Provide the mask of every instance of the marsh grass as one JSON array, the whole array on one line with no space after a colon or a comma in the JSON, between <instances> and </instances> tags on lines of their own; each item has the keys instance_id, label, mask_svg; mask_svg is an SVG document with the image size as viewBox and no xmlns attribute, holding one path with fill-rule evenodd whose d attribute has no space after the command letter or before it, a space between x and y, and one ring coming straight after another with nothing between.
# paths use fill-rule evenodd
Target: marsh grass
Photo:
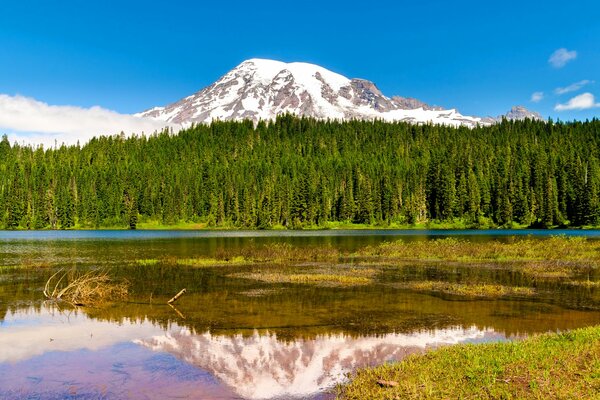
<instances>
[{"instance_id":1,"label":"marsh grass","mask_svg":"<svg viewBox=\"0 0 600 400\"><path fill-rule=\"evenodd\" d=\"M551 236L553 237L542 239L521 238L510 242L493 241L479 242L453 238L447 238L422 241L403 241L385 242L379 245L365 247L357 252L358 256L382 257L390 259L427 259L451 261L537 261L556 260L587 261L591 260L600 261L600 246L598 242L582 237Z\"/></svg>"},{"instance_id":2,"label":"marsh grass","mask_svg":"<svg viewBox=\"0 0 600 400\"><path fill-rule=\"evenodd\" d=\"M337 395L339 399L465 399L547 399L551 398L588 399L598 399L600 392L600 325L564 333L539 335L521 341L486 344L465 344L440 348L422 355L410 356L403 361L360 370L352 377L350 382L337 388ZM393 381L399 383L397 387L383 388L376 384L378 380Z\"/></svg>"},{"instance_id":3,"label":"marsh grass","mask_svg":"<svg viewBox=\"0 0 600 400\"><path fill-rule=\"evenodd\" d=\"M305 261L328 261L337 260L344 255L340 250L330 246L310 246L296 247L288 243L274 243L268 245L252 247L247 247L242 250L241 255L248 260L258 263L281 263Z\"/></svg>"},{"instance_id":4,"label":"marsh grass","mask_svg":"<svg viewBox=\"0 0 600 400\"><path fill-rule=\"evenodd\" d=\"M129 283L125 281L119 283L114 281L109 275L107 271L101 270L96 270L80 273L74 270L67 272L59 270L47 280L43 293L47 299L57 301L65 301L73 305L80 306L99 306L106 303L124 299L128 296Z\"/></svg>"},{"instance_id":5,"label":"marsh grass","mask_svg":"<svg viewBox=\"0 0 600 400\"><path fill-rule=\"evenodd\" d=\"M197 267L210 267L217 266L238 265L242 265L250 263L245 257L241 256L233 256L235 257L218 259L216 258L195 258L177 259L175 264Z\"/></svg>"},{"instance_id":6,"label":"marsh grass","mask_svg":"<svg viewBox=\"0 0 600 400\"><path fill-rule=\"evenodd\" d=\"M232 277L255 280L270 283L284 283L307 284L319 284L329 286L348 286L365 285L370 283L373 281L366 277L353 276L329 274L316 273L296 274L274 273L241 273L229 275Z\"/></svg>"},{"instance_id":7,"label":"marsh grass","mask_svg":"<svg viewBox=\"0 0 600 400\"><path fill-rule=\"evenodd\" d=\"M438 281L416 281L412 282L406 282L398 284L394 284L394 287L416 291L433 292L449 294L459 296L489 298L497 298L510 296L513 297L530 297L536 294L535 289L527 287L516 287L491 284L473 283L458 283Z\"/></svg>"},{"instance_id":8,"label":"marsh grass","mask_svg":"<svg viewBox=\"0 0 600 400\"><path fill-rule=\"evenodd\" d=\"M324 268L300 272L296 270L282 271L259 271L231 274L230 277L255 280L268 283L288 283L314 285L329 286L356 286L369 284L373 282L373 278L377 274L378 270L370 268L334 268Z\"/></svg>"},{"instance_id":9,"label":"marsh grass","mask_svg":"<svg viewBox=\"0 0 600 400\"><path fill-rule=\"evenodd\" d=\"M138 259L134 261L137 265L144 266L154 266L159 264L161 260L157 259Z\"/></svg>"},{"instance_id":10,"label":"marsh grass","mask_svg":"<svg viewBox=\"0 0 600 400\"><path fill-rule=\"evenodd\" d=\"M235 276L275 283L295 283L325 285L359 285L374 282L375 272L366 276L359 273L349 273L347 268L333 267L342 263L353 265L359 270L369 269L377 271L419 267L431 269L432 265L438 270L443 271L449 268L501 269L521 274L531 282L556 282L562 284L568 281L577 282L585 274L594 281L598 275L596 271L600 262L600 242L582 237L557 236L543 239L521 238L480 242L463 239L445 238L422 241L407 241L399 240L366 247L353 252L346 252L331 246L294 246L288 243L276 243L244 247L234 251L221 248L209 257L143 259L137 260L137 264L143 266L163 265L167 267L187 266L196 268L258 266L271 268L263 272L239 274ZM511 293L494 285L479 285L475 281L469 288L437 284L431 290L467 296L480 296L529 295L521 288L517 288ZM296 272L280 272L281 267L299 266ZM580 284L586 286L594 288L594 284ZM314 267L321 267L320 271L314 271Z\"/></svg>"}]
</instances>

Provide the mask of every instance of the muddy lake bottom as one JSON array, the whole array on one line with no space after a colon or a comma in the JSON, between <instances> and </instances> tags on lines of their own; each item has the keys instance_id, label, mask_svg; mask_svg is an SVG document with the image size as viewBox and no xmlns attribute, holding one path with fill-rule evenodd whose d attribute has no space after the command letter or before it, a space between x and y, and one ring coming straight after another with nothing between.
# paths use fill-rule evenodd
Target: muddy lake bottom
<instances>
[{"instance_id":1,"label":"muddy lake bottom","mask_svg":"<svg viewBox=\"0 0 600 400\"><path fill-rule=\"evenodd\" d=\"M269 232L114 232L0 232L0 399L77 399L282 399L292 398L315 399L334 398L334 388L358 368L383 364L440 346L519 339L537 333L561 331L600 324L600 278L595 267L569 277L562 276L563 269L550 270L545 276L527 274L504 263L482 262L475 266L459 261L404 260L378 259L364 255L327 258L332 251L352 254L399 239L427 245L440 238L461 236L461 240L481 244L493 241L510 242L523 232L484 233L367 231L291 233ZM100 306L78 307L45 300L43 293L45 282L58 271L90 271L98 269L109 272L116 280L129 283L129 297ZM291 259L268 259L261 250L260 258L252 258L252 248L292 251ZM499 288L493 296L465 295L460 291L477 284L483 292ZM166 302L184 287L187 291L172 307ZM546 233L528 232L536 240L549 240ZM595 247L598 231L586 232ZM302 260L302 254L316 254L316 260Z\"/></svg>"}]
</instances>

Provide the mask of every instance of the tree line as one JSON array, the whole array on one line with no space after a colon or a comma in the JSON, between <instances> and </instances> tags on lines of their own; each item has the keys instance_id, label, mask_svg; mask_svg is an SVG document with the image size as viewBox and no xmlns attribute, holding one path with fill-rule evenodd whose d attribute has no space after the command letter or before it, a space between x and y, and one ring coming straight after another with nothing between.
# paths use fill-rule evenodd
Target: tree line
<instances>
[{"instance_id":1,"label":"tree line","mask_svg":"<svg viewBox=\"0 0 600 400\"><path fill-rule=\"evenodd\" d=\"M153 221L167 225L193 221L215 227L258 228L324 226L331 222L401 226L441 222L460 223L468 227L492 226L507 227L515 225L532 227L581 226L598 225L600 221L600 120L582 122L506 121L487 127L470 128L371 121L322 121L285 115L271 122L214 122L209 125L197 125L176 134L166 131L147 136L107 136L95 138L86 144L48 148L10 143L5 135L0 142L0 229L50 229L124 227L135 228L140 221Z\"/></svg>"}]
</instances>

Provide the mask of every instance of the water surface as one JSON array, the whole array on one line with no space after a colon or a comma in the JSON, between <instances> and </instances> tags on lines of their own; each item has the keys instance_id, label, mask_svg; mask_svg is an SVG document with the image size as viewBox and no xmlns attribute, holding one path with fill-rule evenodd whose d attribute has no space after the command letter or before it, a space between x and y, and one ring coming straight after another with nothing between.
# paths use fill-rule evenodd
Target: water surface
<instances>
[{"instance_id":1,"label":"water surface","mask_svg":"<svg viewBox=\"0 0 600 400\"><path fill-rule=\"evenodd\" d=\"M254 270L256 266L242 265L199 268L160 261L153 265L139 265L136 260L149 259L164 260L207 257L271 243L288 243L298 247L330 246L349 251L391 240L430 240L441 235L461 235L469 240L512 240L516 234L542 237L557 231L368 231L244 231L139 231L0 232L0 266L28 266L28 268L0 268L0 398L188 398L251 399L328 397L333 387L356 368L402 359L408 355L441 345L513 339L540 332L557 331L598 324L600 320L600 295L595 288L568 287L553 283L545 283L505 270L416 263L399 269L392 265L382 270L371 285L340 287L270 283L230 277L235 273ZM42 289L47 279L60 268L93 269L107 267L116 278L131 281L130 298L105 308L75 308L43 301ZM399 282L418 279L457 281L472 279L483 282L536 287L542 294L534 299L516 298L478 300L398 289ZM172 308L166 304L167 300L185 286L187 293ZM599 237L598 231L567 231L563 234ZM302 264L259 267L306 269L313 265Z\"/></svg>"}]
</instances>

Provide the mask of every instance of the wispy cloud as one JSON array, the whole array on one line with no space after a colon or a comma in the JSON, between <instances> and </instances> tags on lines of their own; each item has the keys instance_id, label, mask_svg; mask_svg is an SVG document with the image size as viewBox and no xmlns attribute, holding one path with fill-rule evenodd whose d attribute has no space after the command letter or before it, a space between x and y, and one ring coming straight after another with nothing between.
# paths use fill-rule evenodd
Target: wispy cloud
<instances>
[{"instance_id":1,"label":"wispy cloud","mask_svg":"<svg viewBox=\"0 0 600 400\"><path fill-rule=\"evenodd\" d=\"M578 53L574 50L570 51L565 48L560 48L555 51L550 57L548 61L553 67L557 68L561 68L565 66L569 61L576 59Z\"/></svg>"},{"instance_id":2,"label":"wispy cloud","mask_svg":"<svg viewBox=\"0 0 600 400\"><path fill-rule=\"evenodd\" d=\"M83 143L95 136L118 134L122 132L126 134L149 134L163 129L168 124L150 119L137 117L130 115L122 114L96 106L89 108L84 108L73 106L62 106L50 105L28 97L0 94L0 129L10 132L9 137L11 141L15 141L36 144L52 145L56 142L60 143L73 144L79 141Z\"/></svg>"},{"instance_id":3,"label":"wispy cloud","mask_svg":"<svg viewBox=\"0 0 600 400\"><path fill-rule=\"evenodd\" d=\"M557 104L554 108L555 111L580 110L583 110L600 107L600 103L596 103L595 96L591 93L584 93L570 99L567 103L563 104Z\"/></svg>"},{"instance_id":4,"label":"wispy cloud","mask_svg":"<svg viewBox=\"0 0 600 400\"><path fill-rule=\"evenodd\" d=\"M544 93L542 92L534 92L531 96L530 102L537 103L541 101L544 97Z\"/></svg>"},{"instance_id":5,"label":"wispy cloud","mask_svg":"<svg viewBox=\"0 0 600 400\"><path fill-rule=\"evenodd\" d=\"M565 87L560 87L555 89L553 93L560 95L580 90L583 87L594 83L594 81L588 80L584 80L577 82Z\"/></svg>"}]
</instances>

